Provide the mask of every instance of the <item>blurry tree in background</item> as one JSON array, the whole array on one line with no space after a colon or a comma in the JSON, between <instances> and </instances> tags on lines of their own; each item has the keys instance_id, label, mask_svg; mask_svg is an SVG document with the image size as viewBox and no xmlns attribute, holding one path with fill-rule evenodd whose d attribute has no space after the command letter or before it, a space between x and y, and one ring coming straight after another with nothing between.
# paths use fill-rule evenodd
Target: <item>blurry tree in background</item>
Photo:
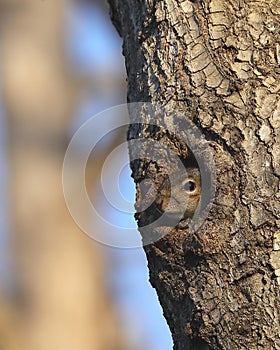
<instances>
[{"instance_id":1,"label":"blurry tree in background","mask_svg":"<svg viewBox=\"0 0 280 350\"><path fill-rule=\"evenodd\" d=\"M7 293L1 295L0 347L8 350L81 349L99 349L114 350L127 348L122 338L113 307L104 287L104 261L99 251L89 238L80 232L66 209L61 186L61 168L67 141L67 132L77 99L79 83L67 65L63 48L63 14L65 1L0 0L1 17L0 38L1 42L2 86L4 106L7 117L8 137L8 183L11 196L11 220L13 267L13 280Z\"/></svg>"}]
</instances>

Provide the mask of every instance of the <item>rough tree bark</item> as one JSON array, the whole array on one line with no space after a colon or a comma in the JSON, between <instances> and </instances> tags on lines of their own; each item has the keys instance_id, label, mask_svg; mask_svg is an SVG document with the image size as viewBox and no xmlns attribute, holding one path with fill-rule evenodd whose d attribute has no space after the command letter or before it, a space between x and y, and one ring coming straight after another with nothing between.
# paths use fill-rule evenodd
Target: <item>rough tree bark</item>
<instances>
[{"instance_id":1,"label":"rough tree bark","mask_svg":"<svg viewBox=\"0 0 280 350\"><path fill-rule=\"evenodd\" d=\"M145 247L149 266L151 283L156 289L174 340L174 349L280 349L280 327L279 323L280 305L279 293L280 275L280 124L279 75L280 50L279 41L279 22L280 6L278 0L195 0L191 1L169 0L156 1L110 0L112 20L123 39L123 49L126 60L128 80L128 102L147 101L180 111L199 128L215 156L216 180L216 190L215 201L207 218L195 234L179 225L172 232L156 242ZM146 173L157 179L151 163L143 161L132 165L133 176L137 185ZM176 148L171 135L142 127L140 133L148 137L165 139ZM169 113L158 116L158 122L167 130L171 119ZM129 131L129 138L138 138L140 125L132 124ZM179 130L183 119L175 115L172 122ZM143 124L150 122L148 116L142 115ZM164 232L164 227L153 229ZM142 195L138 187L138 200Z\"/></svg>"}]
</instances>

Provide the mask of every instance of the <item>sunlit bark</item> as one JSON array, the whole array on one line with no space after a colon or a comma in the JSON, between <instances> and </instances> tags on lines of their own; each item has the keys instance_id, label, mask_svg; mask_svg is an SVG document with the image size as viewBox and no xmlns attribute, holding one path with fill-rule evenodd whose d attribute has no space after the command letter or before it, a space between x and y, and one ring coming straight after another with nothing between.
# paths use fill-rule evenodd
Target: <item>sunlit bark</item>
<instances>
[{"instance_id":1,"label":"sunlit bark","mask_svg":"<svg viewBox=\"0 0 280 350\"><path fill-rule=\"evenodd\" d=\"M195 234L179 227L174 228L171 234L145 248L149 264L151 283L156 289L174 339L174 349L186 350L207 349L279 349L280 319L279 289L280 279L279 224L280 213L279 190L280 169L279 66L279 1L269 0L258 1L246 0L240 1L208 0L186 1L172 0L154 1L110 0L113 22L122 37L128 77L128 101L148 101L183 113L184 117L161 114L157 121L165 130L171 125L187 135L188 130L180 130L185 120L191 120L201 131L215 157L217 180L215 203L208 217ZM144 174L155 172L146 160L133 166L134 179L138 184ZM139 138L139 124L130 127L129 138ZM166 132L165 139L180 154L180 150L171 135ZM150 137L157 140L163 138L162 131L151 130ZM149 117L142 116L143 123L149 123ZM154 228L158 231L164 232L164 228ZM148 128L144 136L150 136ZM134 156L135 150L131 147L130 151ZM142 197L139 189L138 198Z\"/></svg>"}]
</instances>

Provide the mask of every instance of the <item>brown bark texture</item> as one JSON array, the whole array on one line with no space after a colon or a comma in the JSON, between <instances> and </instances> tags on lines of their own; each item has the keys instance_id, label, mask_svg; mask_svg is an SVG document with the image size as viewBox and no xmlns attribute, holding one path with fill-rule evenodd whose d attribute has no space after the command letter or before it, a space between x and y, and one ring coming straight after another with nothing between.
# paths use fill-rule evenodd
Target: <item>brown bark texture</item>
<instances>
[{"instance_id":1,"label":"brown bark texture","mask_svg":"<svg viewBox=\"0 0 280 350\"><path fill-rule=\"evenodd\" d=\"M156 1L110 0L112 20L123 39L123 51L125 56L128 79L128 102L144 101L162 105L167 113L158 114L157 119L162 128L158 129L146 127L150 122L149 113L141 113L142 126L132 124L129 131L129 139L144 137L162 141L167 145L174 148L181 158L189 159L174 136L167 131L170 125L187 136L189 129L184 122L189 121L198 127L202 134L197 143L197 153L211 174L216 171L215 188L215 197L208 216L196 230L190 230L190 224L178 225L164 236L165 228L154 225L149 235L159 234L163 237L145 247L149 266L151 283L156 289L174 340L174 349L180 350L213 349L247 350L262 349L280 349L280 295L279 291L280 279L280 131L279 66L280 60L279 29L280 4L278 0L195 0L191 1L169 0ZM151 161L142 160L132 164L132 170L137 188L137 208L144 196L138 183L147 176L153 178L157 185L158 169ZM199 144L206 144L214 156L215 165L209 163L207 156L200 148ZM131 157L138 152L133 149L129 149ZM180 111L178 115L169 114L171 110Z\"/></svg>"}]
</instances>

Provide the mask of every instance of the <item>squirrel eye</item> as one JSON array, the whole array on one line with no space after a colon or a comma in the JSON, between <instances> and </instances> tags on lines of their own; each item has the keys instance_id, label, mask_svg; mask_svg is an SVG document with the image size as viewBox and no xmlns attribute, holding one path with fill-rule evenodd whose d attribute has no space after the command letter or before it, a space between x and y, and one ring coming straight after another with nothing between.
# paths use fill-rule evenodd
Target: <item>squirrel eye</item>
<instances>
[{"instance_id":1,"label":"squirrel eye","mask_svg":"<svg viewBox=\"0 0 280 350\"><path fill-rule=\"evenodd\" d=\"M195 191L196 187L196 183L194 181L190 180L188 180L184 185L184 190L188 191L186 192L191 192Z\"/></svg>"}]
</instances>

